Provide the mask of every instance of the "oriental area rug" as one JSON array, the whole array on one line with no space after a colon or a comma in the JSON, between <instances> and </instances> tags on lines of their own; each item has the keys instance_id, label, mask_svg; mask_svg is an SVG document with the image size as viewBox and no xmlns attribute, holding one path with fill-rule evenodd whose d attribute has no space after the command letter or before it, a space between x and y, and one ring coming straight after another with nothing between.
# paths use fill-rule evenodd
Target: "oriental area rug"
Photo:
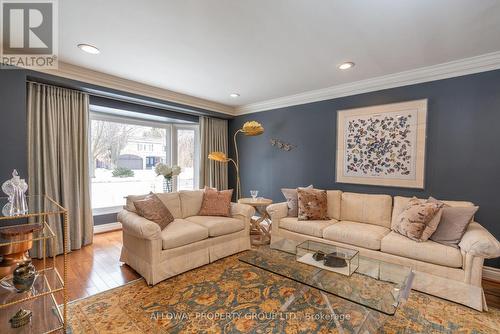
<instances>
[{"instance_id":1,"label":"oriental area rug","mask_svg":"<svg viewBox=\"0 0 500 334\"><path fill-rule=\"evenodd\" d=\"M304 288L298 283L238 261L238 254L169 279L150 287L141 279L111 290L69 303L70 332L74 334L85 333L266 333L353 333L364 320L364 313L361 307L333 296L329 300L335 310L342 310L334 320L320 293L314 289L307 290L289 306L285 312L280 311L282 306L292 294ZM408 300L393 317L388 315L379 333L498 333L500 326L500 309L490 308L489 312L479 312L466 307L418 292L412 291ZM339 332L338 323L342 328Z\"/></svg>"}]
</instances>

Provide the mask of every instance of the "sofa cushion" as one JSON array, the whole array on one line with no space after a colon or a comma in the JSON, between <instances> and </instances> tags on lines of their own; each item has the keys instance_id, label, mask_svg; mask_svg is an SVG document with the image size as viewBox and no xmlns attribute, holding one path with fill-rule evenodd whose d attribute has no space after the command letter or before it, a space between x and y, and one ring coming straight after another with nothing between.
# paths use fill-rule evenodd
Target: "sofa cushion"
<instances>
[{"instance_id":1,"label":"sofa cushion","mask_svg":"<svg viewBox=\"0 0 500 334\"><path fill-rule=\"evenodd\" d=\"M287 217L280 220L279 227L297 233L304 234L317 237L322 238L323 234L323 230L327 227L337 222L336 220L300 221L299 221L297 217Z\"/></svg>"},{"instance_id":2,"label":"sofa cushion","mask_svg":"<svg viewBox=\"0 0 500 334\"><path fill-rule=\"evenodd\" d=\"M351 221L383 226L389 228L391 225L392 198L388 195L376 195L370 194L348 193L342 193L341 210L340 209L341 220Z\"/></svg>"},{"instance_id":3,"label":"sofa cushion","mask_svg":"<svg viewBox=\"0 0 500 334\"><path fill-rule=\"evenodd\" d=\"M181 204L179 194L178 192L174 192L172 193L158 193L156 194L158 197L168 209L171 213L174 218L182 218Z\"/></svg>"},{"instance_id":4,"label":"sofa cushion","mask_svg":"<svg viewBox=\"0 0 500 334\"><path fill-rule=\"evenodd\" d=\"M184 191L179 191L179 195L180 199L182 214L182 218L186 218L188 217L197 215L201 208L202 204L204 191L202 190L182 190Z\"/></svg>"},{"instance_id":5,"label":"sofa cushion","mask_svg":"<svg viewBox=\"0 0 500 334\"><path fill-rule=\"evenodd\" d=\"M176 219L168 225L161 233L162 245L163 250L175 248L193 243L199 241L206 239L209 235L208 229L198 224L182 219Z\"/></svg>"},{"instance_id":6,"label":"sofa cushion","mask_svg":"<svg viewBox=\"0 0 500 334\"><path fill-rule=\"evenodd\" d=\"M391 232L381 240L381 250L382 252L396 255L421 261L449 267L458 268L462 267L463 262L462 255L459 249L452 247L440 244L430 240L423 242L414 241L403 236L395 232Z\"/></svg>"},{"instance_id":7,"label":"sofa cushion","mask_svg":"<svg viewBox=\"0 0 500 334\"><path fill-rule=\"evenodd\" d=\"M380 250L383 237L390 233L390 230L386 227L369 224L347 221L341 221L328 227L323 230L323 238L330 240L349 244L365 248L376 250Z\"/></svg>"},{"instance_id":8,"label":"sofa cushion","mask_svg":"<svg viewBox=\"0 0 500 334\"><path fill-rule=\"evenodd\" d=\"M189 221L200 225L208 229L209 235L210 237L214 237L229 234L243 230L244 230L245 226L244 222L242 220L228 217L212 216L192 216L185 219Z\"/></svg>"},{"instance_id":9,"label":"sofa cushion","mask_svg":"<svg viewBox=\"0 0 500 334\"><path fill-rule=\"evenodd\" d=\"M327 190L327 197L328 213L328 217L331 219L341 220L340 219L341 203L342 191L338 190Z\"/></svg>"},{"instance_id":10,"label":"sofa cushion","mask_svg":"<svg viewBox=\"0 0 500 334\"><path fill-rule=\"evenodd\" d=\"M391 227L394 227L398 222L397 218L407 206L412 197L395 196L394 199L392 217ZM443 203L449 206L454 207L472 207L475 205L471 202L465 201L450 201L444 200Z\"/></svg>"}]
</instances>

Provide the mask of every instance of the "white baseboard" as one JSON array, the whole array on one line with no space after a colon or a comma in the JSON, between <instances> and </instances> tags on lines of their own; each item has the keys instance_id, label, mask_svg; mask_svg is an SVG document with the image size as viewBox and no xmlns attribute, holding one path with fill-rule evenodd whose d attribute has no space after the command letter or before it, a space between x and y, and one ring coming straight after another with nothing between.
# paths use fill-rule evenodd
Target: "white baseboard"
<instances>
[{"instance_id":1,"label":"white baseboard","mask_svg":"<svg viewBox=\"0 0 500 334\"><path fill-rule=\"evenodd\" d=\"M491 267L487 266L484 266L483 269L483 279L486 279L491 281L500 282L500 269L498 268Z\"/></svg>"},{"instance_id":2,"label":"white baseboard","mask_svg":"<svg viewBox=\"0 0 500 334\"><path fill-rule=\"evenodd\" d=\"M94 234L96 234L113 231L122 229L122 226L120 222L113 222L115 223L111 223L99 225L94 226Z\"/></svg>"}]
</instances>

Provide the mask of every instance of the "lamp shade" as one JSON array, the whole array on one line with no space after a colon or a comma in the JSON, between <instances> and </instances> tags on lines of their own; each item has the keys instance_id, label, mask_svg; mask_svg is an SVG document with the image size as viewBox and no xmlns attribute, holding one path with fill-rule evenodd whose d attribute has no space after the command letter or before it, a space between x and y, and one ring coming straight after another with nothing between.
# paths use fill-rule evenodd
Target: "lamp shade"
<instances>
[{"instance_id":1,"label":"lamp shade","mask_svg":"<svg viewBox=\"0 0 500 334\"><path fill-rule=\"evenodd\" d=\"M226 155L226 154L222 152L215 151L213 152L212 152L208 155L208 159L219 162L226 163L230 161L230 160Z\"/></svg>"},{"instance_id":2,"label":"lamp shade","mask_svg":"<svg viewBox=\"0 0 500 334\"><path fill-rule=\"evenodd\" d=\"M261 134L264 133L264 129L262 125L258 122L254 121L245 122L242 128L242 132L247 136L256 136Z\"/></svg>"}]
</instances>

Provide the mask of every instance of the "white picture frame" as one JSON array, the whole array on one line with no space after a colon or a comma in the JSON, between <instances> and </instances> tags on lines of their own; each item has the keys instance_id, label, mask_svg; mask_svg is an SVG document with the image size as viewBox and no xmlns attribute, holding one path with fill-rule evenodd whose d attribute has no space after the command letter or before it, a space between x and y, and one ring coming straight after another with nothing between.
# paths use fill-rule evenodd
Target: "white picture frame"
<instances>
[{"instance_id":1,"label":"white picture frame","mask_svg":"<svg viewBox=\"0 0 500 334\"><path fill-rule=\"evenodd\" d=\"M427 122L427 99L359 108L342 110L337 111L336 182L343 183L423 189L425 181L426 130Z\"/></svg>"}]
</instances>

